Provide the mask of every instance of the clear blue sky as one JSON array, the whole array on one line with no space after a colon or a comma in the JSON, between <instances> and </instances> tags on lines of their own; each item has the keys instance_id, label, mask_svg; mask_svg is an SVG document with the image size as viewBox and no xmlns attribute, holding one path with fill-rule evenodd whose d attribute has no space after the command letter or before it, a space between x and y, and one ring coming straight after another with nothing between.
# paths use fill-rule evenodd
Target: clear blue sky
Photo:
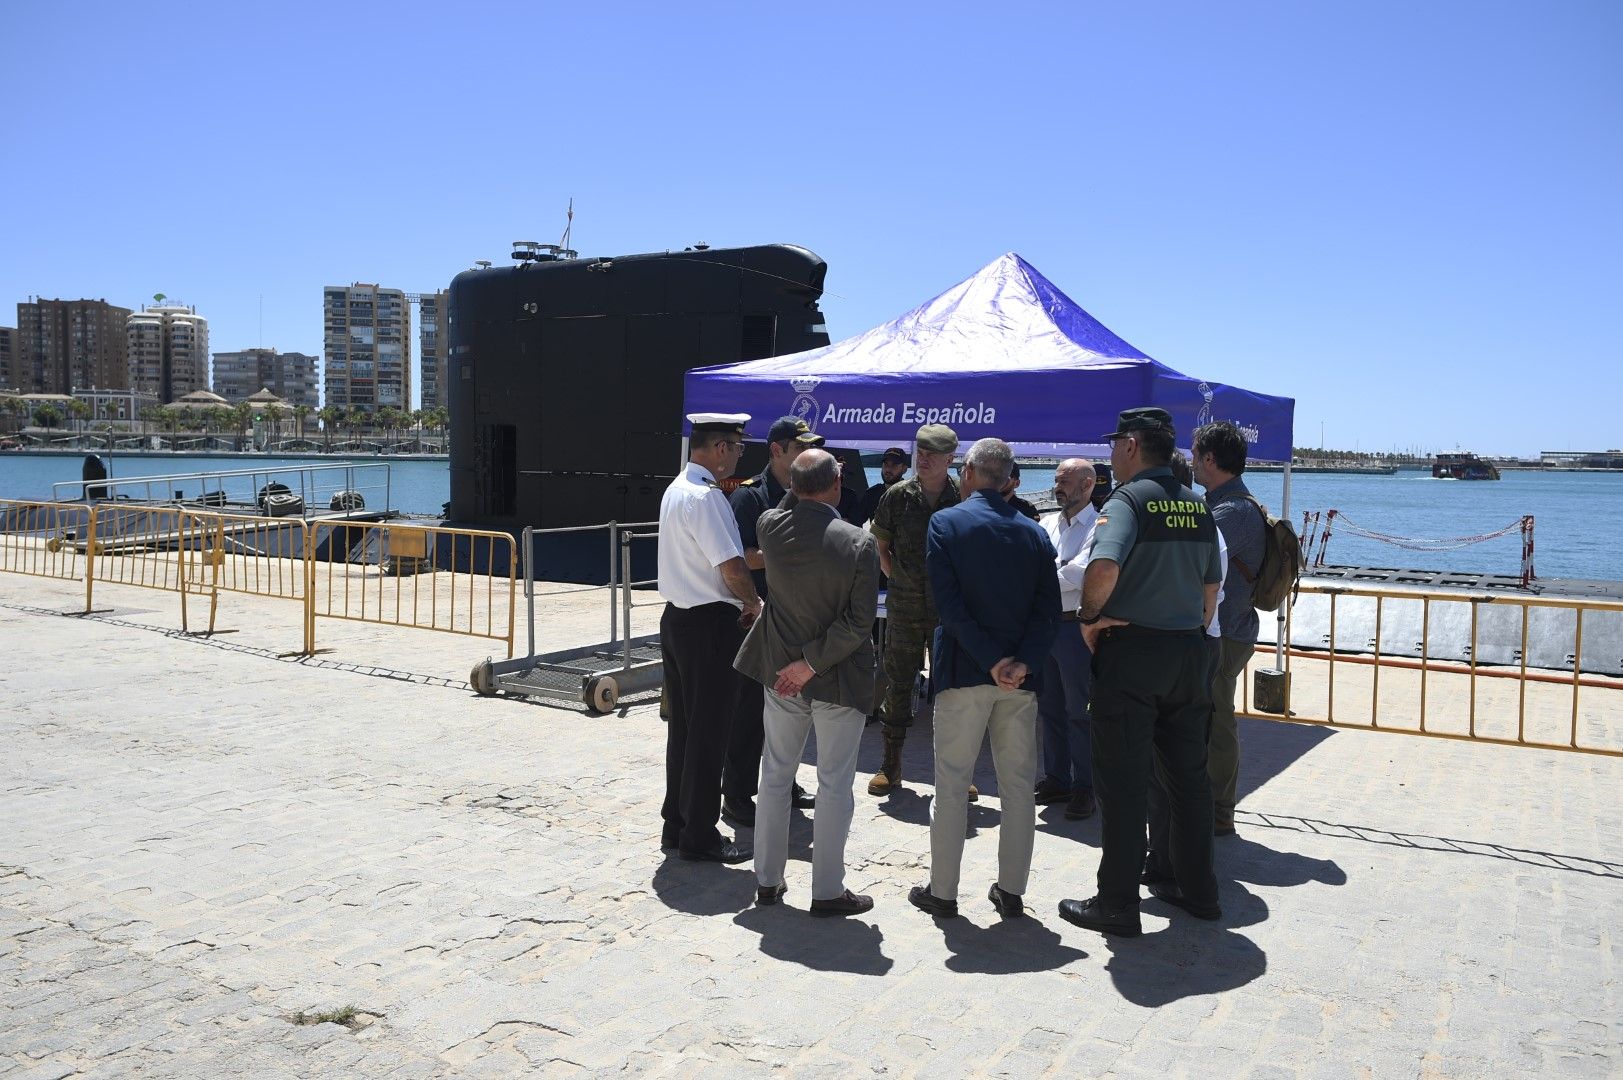
<instances>
[{"instance_id":1,"label":"clear blue sky","mask_svg":"<svg viewBox=\"0 0 1623 1080\"><path fill-rule=\"evenodd\" d=\"M6 57L1 69L0 323L28 296L101 297L132 308L160 291L209 317L212 347L321 351L320 287L359 280L429 292L480 258L505 263L511 239L558 240L572 196L575 245L585 256L788 240L812 248L830 263L824 309L834 338L861 332L940 292L1006 251L1017 251L1128 342L1188 373L1296 398L1296 443L1375 450L1465 448L1492 453L1623 446L1623 3L1594 2L1093 3L946 5L826 4L115 4L10 2L0 17Z\"/></svg>"}]
</instances>

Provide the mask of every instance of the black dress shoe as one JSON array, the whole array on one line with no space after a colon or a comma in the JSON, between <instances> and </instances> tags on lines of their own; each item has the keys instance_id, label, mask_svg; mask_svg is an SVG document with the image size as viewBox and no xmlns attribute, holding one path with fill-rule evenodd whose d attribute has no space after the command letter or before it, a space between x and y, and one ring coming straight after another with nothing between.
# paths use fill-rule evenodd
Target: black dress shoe
<instances>
[{"instance_id":1,"label":"black dress shoe","mask_svg":"<svg viewBox=\"0 0 1623 1080\"><path fill-rule=\"evenodd\" d=\"M1034 793L1036 805L1047 805L1067 801L1071 796L1071 792L1062 785L1048 777L1045 777L1035 785Z\"/></svg>"},{"instance_id":2,"label":"black dress shoe","mask_svg":"<svg viewBox=\"0 0 1623 1080\"><path fill-rule=\"evenodd\" d=\"M730 824L742 828L754 828L756 813L754 801L750 799L737 800L726 798L722 802L721 817Z\"/></svg>"},{"instance_id":3,"label":"black dress shoe","mask_svg":"<svg viewBox=\"0 0 1623 1080\"><path fill-rule=\"evenodd\" d=\"M679 851L679 858L688 861L705 861L732 864L748 861L753 857L752 848L736 843L730 843L711 850L698 852L688 851Z\"/></svg>"},{"instance_id":4,"label":"black dress shoe","mask_svg":"<svg viewBox=\"0 0 1623 1080\"><path fill-rule=\"evenodd\" d=\"M1004 891L995 881L991 886L988 897L996 911L1004 918L1014 918L1023 916L1025 912L1022 896Z\"/></svg>"},{"instance_id":5,"label":"black dress shoe","mask_svg":"<svg viewBox=\"0 0 1623 1080\"><path fill-rule=\"evenodd\" d=\"M1090 817L1096 812L1097 806L1094 794L1091 789L1085 789L1072 795L1068 801L1064 813L1065 820L1081 820Z\"/></svg>"},{"instance_id":6,"label":"black dress shoe","mask_svg":"<svg viewBox=\"0 0 1623 1080\"><path fill-rule=\"evenodd\" d=\"M959 915L956 900L950 901L937 898L931 893L929 883L911 887L908 896L909 902L920 909L936 917L950 918Z\"/></svg>"},{"instance_id":7,"label":"black dress shoe","mask_svg":"<svg viewBox=\"0 0 1623 1080\"><path fill-rule=\"evenodd\" d=\"M874 902L870 896L855 894L847 889L841 896L826 900L813 900L810 905L810 914L819 917L837 917L855 915L865 913L873 908Z\"/></svg>"},{"instance_id":8,"label":"black dress shoe","mask_svg":"<svg viewBox=\"0 0 1623 1080\"><path fill-rule=\"evenodd\" d=\"M765 886L758 886L756 904L760 906L769 906L778 904L787 891L786 883L779 883L778 885L769 887Z\"/></svg>"},{"instance_id":9,"label":"black dress shoe","mask_svg":"<svg viewBox=\"0 0 1623 1080\"><path fill-rule=\"evenodd\" d=\"M1139 936L1142 932L1141 920L1136 906L1127 906L1116 909L1105 909L1096 896L1085 901L1067 899L1059 902L1059 915L1067 921L1084 928L1107 934L1130 937Z\"/></svg>"},{"instance_id":10,"label":"black dress shoe","mask_svg":"<svg viewBox=\"0 0 1623 1080\"><path fill-rule=\"evenodd\" d=\"M1148 885L1148 892L1155 898L1163 902L1180 908L1197 918L1210 921L1218 920L1222 914L1220 906L1215 903L1207 904L1194 904L1188 899L1175 881L1155 881Z\"/></svg>"},{"instance_id":11,"label":"black dress shoe","mask_svg":"<svg viewBox=\"0 0 1623 1080\"><path fill-rule=\"evenodd\" d=\"M791 796L791 806L796 809L810 810L815 808L815 797L797 783L793 785Z\"/></svg>"}]
</instances>

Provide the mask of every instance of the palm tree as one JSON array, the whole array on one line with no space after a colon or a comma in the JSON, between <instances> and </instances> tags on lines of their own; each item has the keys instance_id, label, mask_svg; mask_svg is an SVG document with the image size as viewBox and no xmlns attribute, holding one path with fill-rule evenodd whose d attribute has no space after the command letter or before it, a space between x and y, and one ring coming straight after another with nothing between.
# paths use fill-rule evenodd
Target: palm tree
<instances>
[{"instance_id":1,"label":"palm tree","mask_svg":"<svg viewBox=\"0 0 1623 1080\"><path fill-rule=\"evenodd\" d=\"M228 415L235 425L237 434L236 439L236 449L240 451L248 428L251 424L253 419L253 407L246 402L242 402L230 409Z\"/></svg>"},{"instance_id":2,"label":"palm tree","mask_svg":"<svg viewBox=\"0 0 1623 1080\"><path fill-rule=\"evenodd\" d=\"M378 424L384 431L384 444L392 443L394 431L399 425L401 417L399 410L390 406L386 406L379 409L376 417Z\"/></svg>"},{"instance_id":3,"label":"palm tree","mask_svg":"<svg viewBox=\"0 0 1623 1080\"><path fill-rule=\"evenodd\" d=\"M287 413L284 408L274 403L266 404L263 414L265 420L273 427L273 438L278 437L280 433L280 422Z\"/></svg>"},{"instance_id":4,"label":"palm tree","mask_svg":"<svg viewBox=\"0 0 1623 1080\"><path fill-rule=\"evenodd\" d=\"M324 452L331 453L331 442L333 430L340 422L344 415L344 410L330 405L317 410L317 416L323 425L324 447Z\"/></svg>"},{"instance_id":5,"label":"palm tree","mask_svg":"<svg viewBox=\"0 0 1623 1080\"><path fill-rule=\"evenodd\" d=\"M421 434L426 415L426 411L422 409L412 410L408 417L413 433L413 453L421 453Z\"/></svg>"},{"instance_id":6,"label":"palm tree","mask_svg":"<svg viewBox=\"0 0 1623 1080\"><path fill-rule=\"evenodd\" d=\"M91 415L92 410L87 402L77 398L67 403L67 413L74 419L76 431L82 434L83 428L83 420Z\"/></svg>"},{"instance_id":7,"label":"palm tree","mask_svg":"<svg viewBox=\"0 0 1623 1080\"><path fill-rule=\"evenodd\" d=\"M65 414L55 403L45 403L34 409L33 418L41 427L53 428L63 420Z\"/></svg>"},{"instance_id":8,"label":"palm tree","mask_svg":"<svg viewBox=\"0 0 1623 1080\"><path fill-rule=\"evenodd\" d=\"M293 410L296 422L298 438L302 441L305 437L305 433L307 420L313 410L308 404L301 403L295 406Z\"/></svg>"}]
</instances>

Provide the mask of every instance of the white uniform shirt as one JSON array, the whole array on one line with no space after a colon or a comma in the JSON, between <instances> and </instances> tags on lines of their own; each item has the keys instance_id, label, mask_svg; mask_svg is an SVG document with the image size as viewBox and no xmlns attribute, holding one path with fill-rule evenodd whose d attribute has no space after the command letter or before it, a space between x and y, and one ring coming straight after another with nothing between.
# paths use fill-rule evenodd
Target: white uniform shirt
<instances>
[{"instance_id":1,"label":"white uniform shirt","mask_svg":"<svg viewBox=\"0 0 1623 1080\"><path fill-rule=\"evenodd\" d=\"M1211 622L1207 629L1207 635L1214 638L1221 637L1218 610L1221 606L1223 598L1223 584L1220 583L1217 601ZM1220 529L1217 534L1217 541L1219 546L1221 562L1223 569L1223 581L1226 582L1226 576L1229 564L1227 546Z\"/></svg>"},{"instance_id":2,"label":"white uniform shirt","mask_svg":"<svg viewBox=\"0 0 1623 1080\"><path fill-rule=\"evenodd\" d=\"M1056 567L1060 588L1061 610L1067 612L1077 612L1081 605L1084 572L1092 547L1091 542L1099 514L1091 503L1084 506L1073 519L1067 522L1063 512L1045 516L1042 521L1056 552Z\"/></svg>"},{"instance_id":3,"label":"white uniform shirt","mask_svg":"<svg viewBox=\"0 0 1623 1080\"><path fill-rule=\"evenodd\" d=\"M663 495L659 517L658 570L658 590L662 598L679 608L692 608L717 602L726 602L742 608L725 583L719 568L723 562L744 556L734 514L711 471L690 461L681 475L675 478Z\"/></svg>"}]
</instances>

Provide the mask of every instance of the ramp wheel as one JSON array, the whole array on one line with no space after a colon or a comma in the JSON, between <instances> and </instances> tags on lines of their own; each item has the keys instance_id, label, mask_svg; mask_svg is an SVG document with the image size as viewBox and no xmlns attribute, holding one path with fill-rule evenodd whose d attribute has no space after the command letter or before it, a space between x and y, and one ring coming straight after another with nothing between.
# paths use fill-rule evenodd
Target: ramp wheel
<instances>
[{"instance_id":1,"label":"ramp wheel","mask_svg":"<svg viewBox=\"0 0 1623 1080\"><path fill-rule=\"evenodd\" d=\"M488 658L472 667L469 680L470 684L476 693L482 696L494 696L498 693L491 662Z\"/></svg>"},{"instance_id":2,"label":"ramp wheel","mask_svg":"<svg viewBox=\"0 0 1623 1080\"><path fill-rule=\"evenodd\" d=\"M612 711L617 703L619 690L617 682L612 676L600 675L590 680L585 689L585 703L598 713L605 713Z\"/></svg>"}]
</instances>

